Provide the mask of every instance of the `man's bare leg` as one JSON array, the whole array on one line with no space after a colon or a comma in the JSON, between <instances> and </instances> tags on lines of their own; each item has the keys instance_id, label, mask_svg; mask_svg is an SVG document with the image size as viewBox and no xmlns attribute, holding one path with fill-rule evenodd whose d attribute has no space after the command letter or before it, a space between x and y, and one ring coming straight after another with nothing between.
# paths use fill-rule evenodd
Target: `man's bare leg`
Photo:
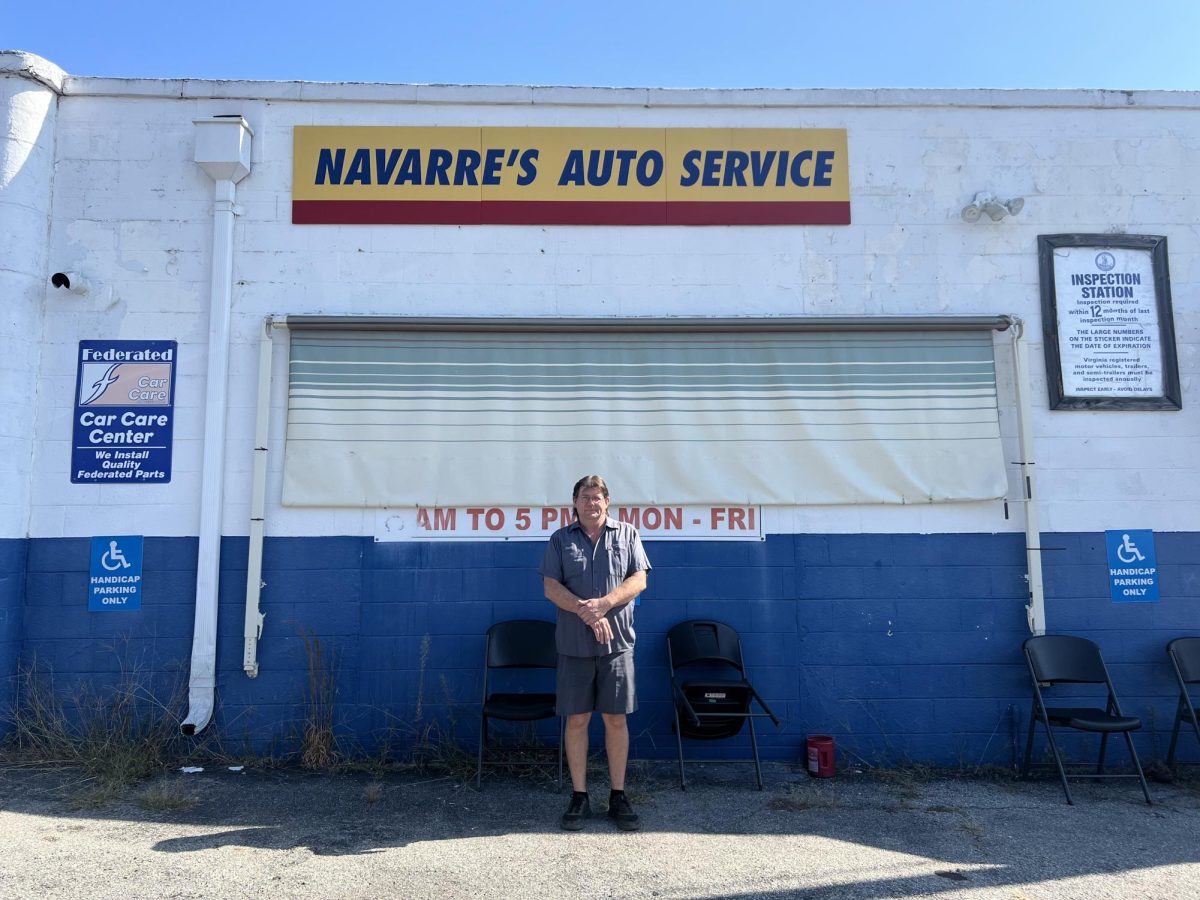
<instances>
[{"instance_id":1,"label":"man's bare leg","mask_svg":"<svg viewBox=\"0 0 1200 900\"><path fill-rule=\"evenodd\" d=\"M588 729L591 713L586 713L567 715L565 745L567 760L573 788L577 792L586 792L588 744Z\"/></svg>"},{"instance_id":2,"label":"man's bare leg","mask_svg":"<svg viewBox=\"0 0 1200 900\"><path fill-rule=\"evenodd\" d=\"M607 714L602 714L606 732L606 750L612 790L623 791L629 750L629 737L626 714Z\"/></svg>"}]
</instances>

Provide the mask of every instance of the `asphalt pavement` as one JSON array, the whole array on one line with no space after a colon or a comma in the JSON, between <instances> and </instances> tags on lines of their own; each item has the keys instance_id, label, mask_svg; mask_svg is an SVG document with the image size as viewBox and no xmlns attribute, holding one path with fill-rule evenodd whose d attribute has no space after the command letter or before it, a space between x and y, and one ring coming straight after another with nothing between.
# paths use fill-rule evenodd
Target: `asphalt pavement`
<instances>
[{"instance_id":1,"label":"asphalt pavement","mask_svg":"<svg viewBox=\"0 0 1200 900\"><path fill-rule=\"evenodd\" d=\"M596 817L580 832L563 832L558 823L568 798L549 777L490 773L480 791L450 779L410 773L316 775L293 770L206 766L204 772L169 772L99 806L88 806L89 786L78 772L0 767L0 898L20 898L435 898L779 898L1125 898L1200 898L1200 780L1151 784L1155 805L1146 805L1135 782L1076 782L1074 806L1067 806L1057 779L1021 781L1003 772L972 778L914 770L844 772L831 779L811 779L800 767L768 764L762 793L755 788L752 768L730 765L690 766L688 791L680 791L673 762L634 764L628 790L644 823L637 833L622 833L602 815L608 792L602 778L591 788Z\"/></svg>"}]
</instances>

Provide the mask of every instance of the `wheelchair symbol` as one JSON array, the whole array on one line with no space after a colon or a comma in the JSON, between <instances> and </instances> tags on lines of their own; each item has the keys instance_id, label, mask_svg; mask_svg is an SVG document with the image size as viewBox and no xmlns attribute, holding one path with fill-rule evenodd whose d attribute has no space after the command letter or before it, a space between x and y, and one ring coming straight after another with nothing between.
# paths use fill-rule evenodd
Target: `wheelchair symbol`
<instances>
[{"instance_id":1,"label":"wheelchair symbol","mask_svg":"<svg viewBox=\"0 0 1200 900\"><path fill-rule=\"evenodd\" d=\"M109 550L104 553L101 558L101 564L104 569L108 571L115 571L124 568L129 568L131 564L126 559L122 551L118 546L117 541L109 541Z\"/></svg>"},{"instance_id":2,"label":"wheelchair symbol","mask_svg":"<svg viewBox=\"0 0 1200 900\"><path fill-rule=\"evenodd\" d=\"M1122 544L1116 549L1116 555L1120 562L1127 564L1144 561L1144 556L1131 539L1128 533L1122 535Z\"/></svg>"}]
</instances>

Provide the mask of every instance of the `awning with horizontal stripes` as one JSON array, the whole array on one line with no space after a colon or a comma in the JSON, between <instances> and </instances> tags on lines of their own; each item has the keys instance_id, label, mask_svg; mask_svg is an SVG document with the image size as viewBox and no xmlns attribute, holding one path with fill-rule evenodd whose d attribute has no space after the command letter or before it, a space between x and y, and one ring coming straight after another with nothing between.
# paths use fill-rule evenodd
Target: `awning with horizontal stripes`
<instances>
[{"instance_id":1,"label":"awning with horizontal stripes","mask_svg":"<svg viewBox=\"0 0 1200 900\"><path fill-rule=\"evenodd\" d=\"M580 475L600 473L623 504L733 503L771 505L914 503L992 499L1004 496L1007 484L1000 444L992 332L1007 327L1007 318L673 320L427 320L290 317L291 345L283 502L295 506L367 507L561 504Z\"/></svg>"}]
</instances>

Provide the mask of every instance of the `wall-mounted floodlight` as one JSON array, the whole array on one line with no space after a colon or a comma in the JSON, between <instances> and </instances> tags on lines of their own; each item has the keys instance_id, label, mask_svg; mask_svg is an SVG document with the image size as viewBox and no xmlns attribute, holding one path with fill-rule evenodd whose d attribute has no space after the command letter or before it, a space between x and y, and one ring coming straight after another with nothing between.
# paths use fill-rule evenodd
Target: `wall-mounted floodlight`
<instances>
[{"instance_id":1,"label":"wall-mounted floodlight","mask_svg":"<svg viewBox=\"0 0 1200 900\"><path fill-rule=\"evenodd\" d=\"M1019 197L1003 201L986 192L976 193L974 200L961 210L961 217L965 222L972 223L978 221L984 213L993 221L999 221L1007 215L1014 216L1020 212L1024 204L1024 199Z\"/></svg>"}]
</instances>

